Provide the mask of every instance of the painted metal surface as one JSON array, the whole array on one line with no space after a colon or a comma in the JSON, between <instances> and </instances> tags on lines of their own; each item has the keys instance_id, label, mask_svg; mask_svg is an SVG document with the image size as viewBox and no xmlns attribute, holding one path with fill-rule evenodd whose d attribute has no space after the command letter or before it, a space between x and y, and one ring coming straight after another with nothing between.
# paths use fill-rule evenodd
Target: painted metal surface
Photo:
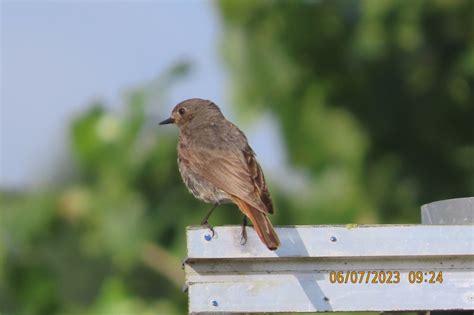
<instances>
[{"instance_id":1,"label":"painted metal surface","mask_svg":"<svg viewBox=\"0 0 474 315\"><path fill-rule=\"evenodd\" d=\"M247 245L240 245L240 227L216 227L216 237L211 239L208 229L190 227L187 232L188 256L185 266L187 283L189 290L189 311L194 314L213 313L351 311L474 310L474 225L452 226L392 225L373 226L301 226L276 228L283 245L275 252L268 251L260 242L251 228ZM431 283L441 272L442 280ZM370 271L372 276L361 278ZM393 277L398 272L398 281ZM419 280L414 275L421 275Z\"/></svg>"},{"instance_id":2,"label":"painted metal surface","mask_svg":"<svg viewBox=\"0 0 474 315\"><path fill-rule=\"evenodd\" d=\"M215 228L215 236L211 239L209 230L198 227L190 227L187 231L188 258L247 258L304 257L367 257L406 256L471 255L474 251L474 227L469 225L458 226L418 225L389 225L359 226L349 225L347 226L308 226L282 227L276 229L281 241L281 247L275 251L269 251L260 241L252 229L248 228L249 234L248 241L245 246L240 246L241 230L238 226L219 227Z\"/></svg>"},{"instance_id":3,"label":"painted metal surface","mask_svg":"<svg viewBox=\"0 0 474 315\"><path fill-rule=\"evenodd\" d=\"M422 224L440 224L444 225L454 224L458 225L465 224L474 224L474 197L467 197L465 198L461 198L444 200L438 201L423 205L421 208L421 220Z\"/></svg>"}]
</instances>

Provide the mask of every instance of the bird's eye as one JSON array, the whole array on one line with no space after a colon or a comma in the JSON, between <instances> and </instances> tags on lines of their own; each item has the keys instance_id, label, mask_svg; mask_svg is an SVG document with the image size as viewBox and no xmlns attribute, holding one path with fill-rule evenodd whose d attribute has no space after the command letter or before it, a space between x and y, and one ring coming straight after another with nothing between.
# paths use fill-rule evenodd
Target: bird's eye
<instances>
[{"instance_id":1,"label":"bird's eye","mask_svg":"<svg viewBox=\"0 0 474 315\"><path fill-rule=\"evenodd\" d=\"M178 111L178 112L180 115L184 115L185 113L185 108L180 108Z\"/></svg>"}]
</instances>

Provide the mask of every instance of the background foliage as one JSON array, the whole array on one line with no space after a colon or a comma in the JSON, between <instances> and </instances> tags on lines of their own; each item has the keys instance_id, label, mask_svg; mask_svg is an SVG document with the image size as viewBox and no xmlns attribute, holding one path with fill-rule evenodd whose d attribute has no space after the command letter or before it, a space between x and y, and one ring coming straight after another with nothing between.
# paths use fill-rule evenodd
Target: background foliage
<instances>
[{"instance_id":1,"label":"background foliage","mask_svg":"<svg viewBox=\"0 0 474 315\"><path fill-rule=\"evenodd\" d=\"M369 223L418 223L420 205L434 200L474 195L474 94L474 1L305 1L223 1L216 3L224 24L223 53L230 70L232 98L239 120L258 124L261 116L269 113L279 128L293 170L303 175L303 184L298 190L290 189L284 178L275 178L270 186L278 211L273 221L280 224ZM67 169L59 171L58 182L38 191L1 193L0 230L0 313L5 314L181 314L186 312L186 296L180 291L183 280L180 261L185 255L185 226L200 222L207 206L196 201L187 193L178 175L176 164L176 131L158 131L156 124L163 97L174 81L187 74L190 65L178 64L151 84L129 92L123 112L114 113L98 102L74 119L70 128L70 140L73 159ZM238 224L241 216L232 206L227 206L213 214L212 224Z\"/></svg>"}]
</instances>

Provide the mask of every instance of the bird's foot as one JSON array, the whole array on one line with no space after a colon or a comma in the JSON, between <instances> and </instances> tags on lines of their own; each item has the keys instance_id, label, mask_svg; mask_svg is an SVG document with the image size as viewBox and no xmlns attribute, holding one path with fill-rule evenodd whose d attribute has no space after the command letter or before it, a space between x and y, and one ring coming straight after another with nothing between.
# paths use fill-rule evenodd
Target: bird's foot
<instances>
[{"instance_id":1,"label":"bird's foot","mask_svg":"<svg viewBox=\"0 0 474 315\"><path fill-rule=\"evenodd\" d=\"M212 239L215 235L215 232L213 226L210 224L209 224L207 220L201 222L201 226L202 226L209 229L211 231L212 237Z\"/></svg>"},{"instance_id":2,"label":"bird's foot","mask_svg":"<svg viewBox=\"0 0 474 315\"><path fill-rule=\"evenodd\" d=\"M241 238L240 243L242 246L246 244L247 242L247 234L246 227L247 226L243 225L242 226Z\"/></svg>"}]
</instances>

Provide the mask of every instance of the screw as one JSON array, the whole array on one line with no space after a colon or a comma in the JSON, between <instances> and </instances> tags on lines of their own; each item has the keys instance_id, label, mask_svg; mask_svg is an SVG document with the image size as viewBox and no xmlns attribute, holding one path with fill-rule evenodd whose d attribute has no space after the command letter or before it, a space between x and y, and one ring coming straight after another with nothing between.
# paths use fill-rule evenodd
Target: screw
<instances>
[{"instance_id":1,"label":"screw","mask_svg":"<svg viewBox=\"0 0 474 315\"><path fill-rule=\"evenodd\" d=\"M219 306L218 305L218 302L216 300L212 300L211 304L215 307Z\"/></svg>"},{"instance_id":2,"label":"screw","mask_svg":"<svg viewBox=\"0 0 474 315\"><path fill-rule=\"evenodd\" d=\"M206 234L204 237L206 241L211 241L212 237L210 234Z\"/></svg>"},{"instance_id":3,"label":"screw","mask_svg":"<svg viewBox=\"0 0 474 315\"><path fill-rule=\"evenodd\" d=\"M330 239L331 242L336 242L337 240L338 239L334 236L331 236Z\"/></svg>"}]
</instances>

